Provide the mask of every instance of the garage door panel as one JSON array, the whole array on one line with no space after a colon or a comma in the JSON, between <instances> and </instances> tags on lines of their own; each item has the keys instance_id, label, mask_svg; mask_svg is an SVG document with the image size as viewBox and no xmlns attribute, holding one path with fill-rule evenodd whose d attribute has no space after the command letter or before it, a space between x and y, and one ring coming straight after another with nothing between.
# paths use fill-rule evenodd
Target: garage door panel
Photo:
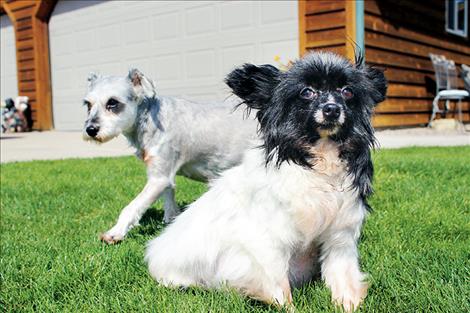
<instances>
[{"instance_id":1,"label":"garage door panel","mask_svg":"<svg viewBox=\"0 0 470 313\"><path fill-rule=\"evenodd\" d=\"M5 98L16 98L18 94L17 68L16 63L16 53L15 40L14 27L6 14L0 16L0 88L0 99L5 101Z\"/></svg>"},{"instance_id":2,"label":"garage door panel","mask_svg":"<svg viewBox=\"0 0 470 313\"><path fill-rule=\"evenodd\" d=\"M16 58L15 47L10 45L9 45L5 47L5 53L2 48L2 66L7 74L10 75L14 75L16 71Z\"/></svg>"},{"instance_id":3,"label":"garage door panel","mask_svg":"<svg viewBox=\"0 0 470 313\"><path fill-rule=\"evenodd\" d=\"M261 22L265 24L284 22L288 22L292 20L297 18L297 7L292 5L287 1L260 1L259 4L261 7Z\"/></svg>"},{"instance_id":4,"label":"garage door panel","mask_svg":"<svg viewBox=\"0 0 470 313\"><path fill-rule=\"evenodd\" d=\"M62 91L70 90L75 88L74 84L76 81L75 73L76 73L75 69L70 68L68 69L63 69L55 71L56 82L55 82L57 87Z\"/></svg>"},{"instance_id":5,"label":"garage door panel","mask_svg":"<svg viewBox=\"0 0 470 313\"><path fill-rule=\"evenodd\" d=\"M194 8L186 9L185 15L186 35L192 35L215 33L216 31L216 14L215 5L210 5L208 6L198 7Z\"/></svg>"},{"instance_id":6,"label":"garage door panel","mask_svg":"<svg viewBox=\"0 0 470 313\"><path fill-rule=\"evenodd\" d=\"M171 12L167 14L156 15L152 17L153 27L153 38L156 40L161 40L171 38L179 37L181 34L181 26L182 14L179 12Z\"/></svg>"},{"instance_id":7,"label":"garage door panel","mask_svg":"<svg viewBox=\"0 0 470 313\"><path fill-rule=\"evenodd\" d=\"M135 59L131 60L126 60L121 63L121 70L118 74L117 72L116 75L122 76L128 73L129 70L133 68L137 68L138 69L143 73L154 79L155 78L150 76L150 73L154 72L153 71L153 61L149 59Z\"/></svg>"},{"instance_id":8,"label":"garage door panel","mask_svg":"<svg viewBox=\"0 0 470 313\"><path fill-rule=\"evenodd\" d=\"M267 42L261 43L262 59L272 59L276 56L280 56L281 60L284 64L291 60L295 60L299 56L292 51L292 46L298 43L296 40L284 40L286 41L281 41Z\"/></svg>"},{"instance_id":9,"label":"garage door panel","mask_svg":"<svg viewBox=\"0 0 470 313\"><path fill-rule=\"evenodd\" d=\"M81 102L81 100L85 95L87 88L88 84L88 80L87 79L91 71L92 72L98 72L93 70L91 70L87 65L86 67L76 68L75 71L75 75L76 79L75 84L75 88L78 90L82 90L82 94L79 93L79 97L80 97L79 101Z\"/></svg>"},{"instance_id":10,"label":"garage door panel","mask_svg":"<svg viewBox=\"0 0 470 313\"><path fill-rule=\"evenodd\" d=\"M222 62L221 73L218 75L223 75L230 72L232 70L237 66L242 64L246 62L254 62L255 58L255 48L251 45L243 45L245 46L225 47L221 49Z\"/></svg>"},{"instance_id":11,"label":"garage door panel","mask_svg":"<svg viewBox=\"0 0 470 313\"><path fill-rule=\"evenodd\" d=\"M172 82L174 83L182 78L181 58L181 54L170 54L156 57L153 64L151 72L156 74L155 79L160 82Z\"/></svg>"},{"instance_id":12,"label":"garage door panel","mask_svg":"<svg viewBox=\"0 0 470 313\"><path fill-rule=\"evenodd\" d=\"M127 74L129 67L125 67L121 62L114 63L116 62L112 62L108 63L103 63L99 65L95 65L92 69L93 72L102 73L100 74L107 75L111 75L122 76L126 74Z\"/></svg>"},{"instance_id":13,"label":"garage door panel","mask_svg":"<svg viewBox=\"0 0 470 313\"><path fill-rule=\"evenodd\" d=\"M84 53L97 49L96 44L97 46L96 31L97 30L88 29L87 30L79 31L75 32L74 40L76 53L77 52Z\"/></svg>"},{"instance_id":14,"label":"garage door panel","mask_svg":"<svg viewBox=\"0 0 470 313\"><path fill-rule=\"evenodd\" d=\"M194 79L207 78L211 79L214 78L215 68L215 61L216 55L215 51L211 49L195 51L188 51L186 54L186 77L189 79Z\"/></svg>"},{"instance_id":15,"label":"garage door panel","mask_svg":"<svg viewBox=\"0 0 470 313\"><path fill-rule=\"evenodd\" d=\"M253 10L252 6L247 6L245 1L235 1L231 2L222 3L220 7L221 13L221 30L238 30L251 27L254 25ZM245 18L240 18L241 15Z\"/></svg>"},{"instance_id":16,"label":"garage door panel","mask_svg":"<svg viewBox=\"0 0 470 313\"><path fill-rule=\"evenodd\" d=\"M68 108L69 109L62 114L60 121L60 126L64 129L72 129L79 130L83 124L86 118L86 114L87 110L83 103L84 92L78 96L71 98L66 94L58 95L54 95L55 100ZM84 89L87 83L83 83Z\"/></svg>"},{"instance_id":17,"label":"garage door panel","mask_svg":"<svg viewBox=\"0 0 470 313\"><path fill-rule=\"evenodd\" d=\"M125 39L124 43L126 44L145 43L150 40L150 20L146 18L146 19L131 20L123 23L122 26L123 36Z\"/></svg>"},{"instance_id":18,"label":"garage door panel","mask_svg":"<svg viewBox=\"0 0 470 313\"><path fill-rule=\"evenodd\" d=\"M235 66L245 62L274 63L274 56L278 54L290 57L298 56L298 34L297 1L277 2L270 3L243 1L232 2L212 1L203 2L197 1L145 1L139 2L97 1L91 6L89 2L59 1L50 20L50 36L54 121L57 129L81 129L84 115L79 105L86 91L86 77L91 70L105 74L125 75L130 67L136 67L155 80L159 92L164 95L184 96L202 100L223 100L229 92L223 82L225 75Z\"/></svg>"},{"instance_id":19,"label":"garage door panel","mask_svg":"<svg viewBox=\"0 0 470 313\"><path fill-rule=\"evenodd\" d=\"M99 27L97 30L98 47L103 48L114 48L120 46L121 42L121 25L119 24L110 24L108 25L104 25Z\"/></svg>"}]
</instances>

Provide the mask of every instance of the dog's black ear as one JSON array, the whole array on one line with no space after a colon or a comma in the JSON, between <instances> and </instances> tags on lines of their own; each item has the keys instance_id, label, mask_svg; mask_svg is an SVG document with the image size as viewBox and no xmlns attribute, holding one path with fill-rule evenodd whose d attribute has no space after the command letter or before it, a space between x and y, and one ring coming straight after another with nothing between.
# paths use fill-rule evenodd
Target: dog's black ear
<instances>
[{"instance_id":1,"label":"dog's black ear","mask_svg":"<svg viewBox=\"0 0 470 313\"><path fill-rule=\"evenodd\" d=\"M370 80L373 89L371 93L371 96L375 104L377 104L385 100L387 89L387 81L384 74L384 71L380 69L372 67L366 67L366 77Z\"/></svg>"},{"instance_id":2,"label":"dog's black ear","mask_svg":"<svg viewBox=\"0 0 470 313\"><path fill-rule=\"evenodd\" d=\"M244 64L227 75L225 82L232 90L234 94L241 98L247 105L250 108L256 109L260 110L269 102L273 94L273 91L279 82L280 72L277 68L271 65L264 65L258 66L251 64Z\"/></svg>"}]
</instances>

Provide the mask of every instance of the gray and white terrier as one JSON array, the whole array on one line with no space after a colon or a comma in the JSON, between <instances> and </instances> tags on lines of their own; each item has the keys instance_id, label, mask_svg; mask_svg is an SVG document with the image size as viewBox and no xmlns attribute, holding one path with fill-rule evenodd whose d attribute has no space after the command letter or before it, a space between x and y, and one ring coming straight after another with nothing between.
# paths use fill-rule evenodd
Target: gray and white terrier
<instances>
[{"instance_id":1,"label":"gray and white terrier","mask_svg":"<svg viewBox=\"0 0 470 313\"><path fill-rule=\"evenodd\" d=\"M164 200L164 222L170 222L180 211L174 197L175 177L178 174L200 181L207 181L217 177L222 171L239 163L245 150L256 136L256 121L243 118L243 112L233 110L233 105L227 102L219 104L197 103L177 98L157 96L154 82L146 77L138 69L131 69L127 76L103 76L91 73L88 78L88 91L83 103L88 107L88 113L83 132L84 139L101 143L108 141L120 134L124 135L132 146L137 149L136 155L146 163L148 180L142 191L122 211L115 226L99 237L105 242L111 244L121 241L132 227L136 225L149 206L163 194Z\"/></svg>"}]
</instances>

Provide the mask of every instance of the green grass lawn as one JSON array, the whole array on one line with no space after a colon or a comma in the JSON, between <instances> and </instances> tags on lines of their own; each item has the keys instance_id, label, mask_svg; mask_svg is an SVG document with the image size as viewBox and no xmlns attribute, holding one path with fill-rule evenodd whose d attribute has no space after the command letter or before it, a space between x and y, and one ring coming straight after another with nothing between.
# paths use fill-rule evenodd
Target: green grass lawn
<instances>
[{"instance_id":1,"label":"green grass lawn","mask_svg":"<svg viewBox=\"0 0 470 313\"><path fill-rule=\"evenodd\" d=\"M98 234L112 226L121 210L139 191L145 182L144 166L133 157L100 159L32 162L1 165L1 204L0 311L80 312L132 312L136 311L167 312L276 312L275 308L242 297L233 292L194 290L171 290L160 287L150 278L142 258L146 242L160 232L162 214L161 203L156 204L145 216L139 227L133 229L123 244L108 246L98 241ZM370 288L362 312L470 312L470 147L450 148L413 148L394 150L383 150L374 154L376 170L375 183L376 192L371 201L374 210L367 220L360 245L362 269L370 274ZM336 310L330 303L330 293L322 282L316 282L293 292L297 312L328 312ZM178 177L176 198L180 205L189 204L205 191L205 185Z\"/></svg>"}]
</instances>

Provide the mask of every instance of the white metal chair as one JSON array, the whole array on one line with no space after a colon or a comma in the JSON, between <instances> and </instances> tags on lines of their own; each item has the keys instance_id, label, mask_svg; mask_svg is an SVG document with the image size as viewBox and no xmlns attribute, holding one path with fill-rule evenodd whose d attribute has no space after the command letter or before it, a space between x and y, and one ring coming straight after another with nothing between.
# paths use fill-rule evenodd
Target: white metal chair
<instances>
[{"instance_id":1,"label":"white metal chair","mask_svg":"<svg viewBox=\"0 0 470 313\"><path fill-rule=\"evenodd\" d=\"M470 92L470 66L466 65L467 64L462 64L461 67L461 76L464 82L464 86L466 90Z\"/></svg>"},{"instance_id":2,"label":"white metal chair","mask_svg":"<svg viewBox=\"0 0 470 313\"><path fill-rule=\"evenodd\" d=\"M458 73L454 61L448 60L442 55L430 54L431 59L435 73L436 83L436 96L433 101L433 110L428 126L430 126L437 113L441 113L446 114L449 110L449 102L452 100L458 100L457 108L458 106L459 121L463 124L462 105L462 99L470 96L469 92L462 89L458 89L457 82L458 84ZM439 100L446 100L446 102L443 110L439 109Z\"/></svg>"}]
</instances>

